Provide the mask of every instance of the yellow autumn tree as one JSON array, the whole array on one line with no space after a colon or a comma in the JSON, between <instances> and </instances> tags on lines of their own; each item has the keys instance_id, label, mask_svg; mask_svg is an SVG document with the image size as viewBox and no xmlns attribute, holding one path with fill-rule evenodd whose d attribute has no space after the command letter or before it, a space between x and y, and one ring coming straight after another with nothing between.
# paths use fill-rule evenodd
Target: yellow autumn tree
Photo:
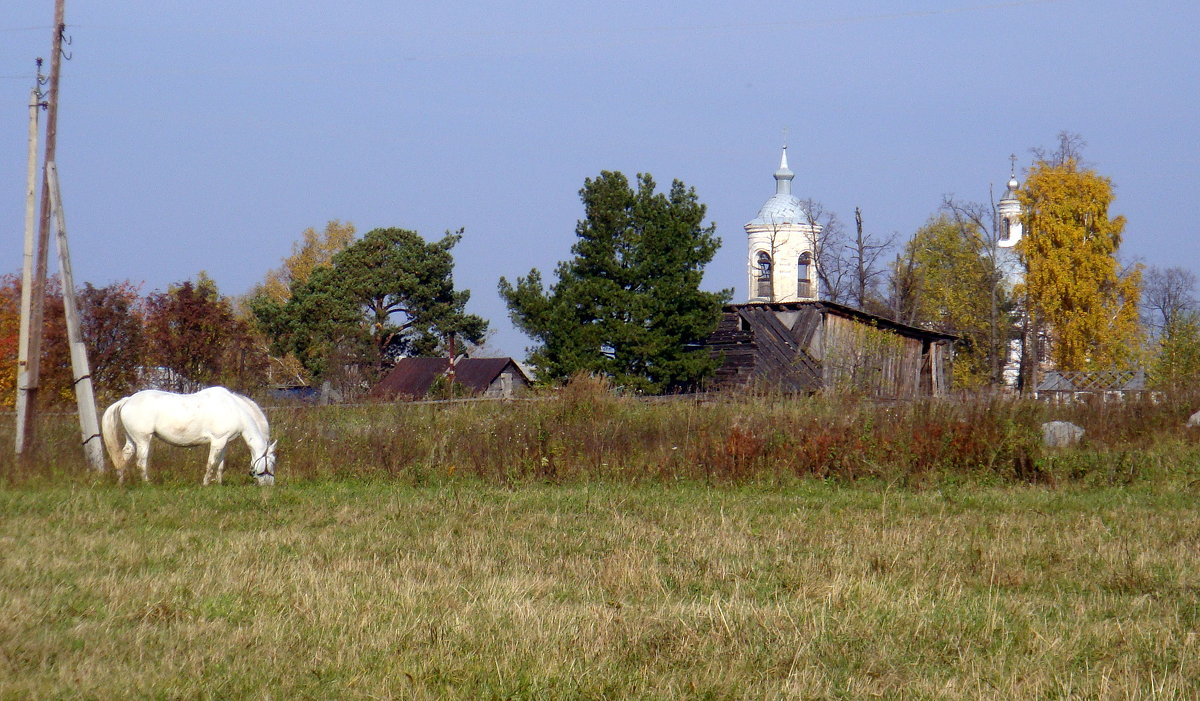
<instances>
[{"instance_id":1,"label":"yellow autumn tree","mask_svg":"<svg viewBox=\"0 0 1200 701\"><path fill-rule=\"evenodd\" d=\"M955 357L953 382L958 387L967 389L986 386L992 379L992 357L1002 349L1004 336L993 328L991 309L994 279L997 273L984 251L987 242L978 227L961 226L945 215L939 215L929 221L913 235L897 264L897 272L905 275L907 282L907 309L903 321L958 336L960 340ZM1000 307L1008 306L1004 290L998 289Z\"/></svg>"},{"instance_id":2,"label":"yellow autumn tree","mask_svg":"<svg viewBox=\"0 0 1200 701\"><path fill-rule=\"evenodd\" d=\"M290 289L293 284L306 281L315 269L329 265L333 256L354 241L356 231L354 225L348 222L344 224L338 220L332 220L327 223L323 232L319 233L313 228L306 229L301 235L301 239L293 244L291 255L283 259L281 267L269 271L255 293L264 295L280 303L285 302L291 295Z\"/></svg>"},{"instance_id":3,"label":"yellow autumn tree","mask_svg":"<svg viewBox=\"0 0 1200 701\"><path fill-rule=\"evenodd\" d=\"M355 240L356 229L352 223L330 220L322 233L311 227L302 232L300 240L292 244L292 254L283 259L280 267L268 271L262 283L258 284L238 305L238 317L251 324L255 332L256 342L265 351L270 345L251 309L257 303L261 303L265 300L273 304L284 304L291 296L292 285L307 281L316 269L330 265L332 257ZM291 354L280 357L270 356L267 374L268 384L288 385L304 383L308 377L301 363Z\"/></svg>"},{"instance_id":4,"label":"yellow autumn tree","mask_svg":"<svg viewBox=\"0 0 1200 701\"><path fill-rule=\"evenodd\" d=\"M1141 281L1140 265L1123 274L1116 258L1126 221L1124 216L1108 217L1114 191L1110 179L1082 166L1073 155L1061 159L1041 158L1034 163L1020 196L1024 211L1025 235L1016 249L1025 268L1024 291L1034 327L1044 329L1050 340L1049 358L1060 371L1125 368L1137 363L1142 345L1138 315Z\"/></svg>"},{"instance_id":5,"label":"yellow autumn tree","mask_svg":"<svg viewBox=\"0 0 1200 701\"><path fill-rule=\"evenodd\" d=\"M72 401L74 397L69 348L67 341L60 281L53 275L47 280L44 313L39 380L41 402L51 405ZM20 320L21 277L16 274L0 275L0 407L11 407L15 403Z\"/></svg>"}]
</instances>

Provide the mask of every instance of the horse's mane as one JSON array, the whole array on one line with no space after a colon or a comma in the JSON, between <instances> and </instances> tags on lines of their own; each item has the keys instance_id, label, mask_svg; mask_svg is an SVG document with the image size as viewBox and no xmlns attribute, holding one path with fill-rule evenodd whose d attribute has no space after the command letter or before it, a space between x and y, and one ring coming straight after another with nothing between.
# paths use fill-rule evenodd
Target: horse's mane
<instances>
[{"instance_id":1,"label":"horse's mane","mask_svg":"<svg viewBox=\"0 0 1200 701\"><path fill-rule=\"evenodd\" d=\"M265 414L259 406L248 396L229 390L230 394L241 402L242 406L250 415L262 433L264 438L269 440L269 424Z\"/></svg>"}]
</instances>

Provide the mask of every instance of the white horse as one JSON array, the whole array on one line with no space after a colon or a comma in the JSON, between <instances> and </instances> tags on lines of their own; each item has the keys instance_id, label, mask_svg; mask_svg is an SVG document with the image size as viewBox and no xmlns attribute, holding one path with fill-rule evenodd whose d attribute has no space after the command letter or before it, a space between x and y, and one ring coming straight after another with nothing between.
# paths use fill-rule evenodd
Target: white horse
<instances>
[{"instance_id":1,"label":"white horse","mask_svg":"<svg viewBox=\"0 0 1200 701\"><path fill-rule=\"evenodd\" d=\"M222 387L211 387L192 394L178 394L154 390L145 390L117 401L104 412L102 423L102 435L119 480L123 482L126 463L136 451L138 465L144 480L148 480L148 462L151 450L151 440L155 436L167 443L178 446L210 445L203 485L210 484L215 474L216 483L222 482L226 451L229 441L240 435L251 452L251 474L260 486L274 484L275 442L270 442L268 422L264 413L252 400ZM119 427L125 431L125 443L120 444Z\"/></svg>"}]
</instances>

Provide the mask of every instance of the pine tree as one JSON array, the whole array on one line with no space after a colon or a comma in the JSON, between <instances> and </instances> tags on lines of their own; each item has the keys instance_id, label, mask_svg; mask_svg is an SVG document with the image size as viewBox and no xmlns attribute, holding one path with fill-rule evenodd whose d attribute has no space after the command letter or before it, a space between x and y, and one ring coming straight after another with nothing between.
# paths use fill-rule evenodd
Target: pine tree
<instances>
[{"instance_id":1,"label":"pine tree","mask_svg":"<svg viewBox=\"0 0 1200 701\"><path fill-rule=\"evenodd\" d=\"M731 297L731 290L704 292L699 289L705 265L711 261L720 243L713 225L703 226L706 209L693 190L676 179L667 194L656 193L653 177L639 173L635 190L622 173L604 171L595 179L587 179L580 193L586 216L577 223L573 259L559 263L556 283L545 291L540 272L535 269L512 284L502 277L498 288L508 304L514 324L538 342L528 357L544 380L562 380L582 370L608 376L618 385L637 392L657 393L692 385L715 370L716 362L705 350L690 347L715 329L722 304Z\"/></svg>"},{"instance_id":2,"label":"pine tree","mask_svg":"<svg viewBox=\"0 0 1200 701\"><path fill-rule=\"evenodd\" d=\"M433 355L443 352L442 343L451 335L467 343L481 343L487 328L486 320L464 311L470 291L454 289L452 248L461 238L461 232L447 234L441 240L430 243L413 231L396 228L375 229L330 257L330 264L317 266L304 281L293 281L287 301L280 303L262 294L250 302L255 315L272 340L275 353L293 353L313 377L320 378L342 366L370 364L382 372L388 361L404 355Z\"/></svg>"}]
</instances>

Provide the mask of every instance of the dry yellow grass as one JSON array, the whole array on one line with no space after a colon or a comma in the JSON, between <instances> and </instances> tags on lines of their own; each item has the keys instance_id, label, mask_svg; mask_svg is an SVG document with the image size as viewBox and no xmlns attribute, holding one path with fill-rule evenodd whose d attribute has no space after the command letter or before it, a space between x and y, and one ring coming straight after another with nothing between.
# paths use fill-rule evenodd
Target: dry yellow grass
<instances>
[{"instance_id":1,"label":"dry yellow grass","mask_svg":"<svg viewBox=\"0 0 1200 701\"><path fill-rule=\"evenodd\" d=\"M515 698L1195 698L1199 695L1200 519L1191 496L1143 488L1066 491L1013 487L914 492L809 483L785 490L647 486L530 486L511 491L468 482L416 489L388 481L249 488L71 486L0 491L0 698Z\"/></svg>"}]
</instances>

